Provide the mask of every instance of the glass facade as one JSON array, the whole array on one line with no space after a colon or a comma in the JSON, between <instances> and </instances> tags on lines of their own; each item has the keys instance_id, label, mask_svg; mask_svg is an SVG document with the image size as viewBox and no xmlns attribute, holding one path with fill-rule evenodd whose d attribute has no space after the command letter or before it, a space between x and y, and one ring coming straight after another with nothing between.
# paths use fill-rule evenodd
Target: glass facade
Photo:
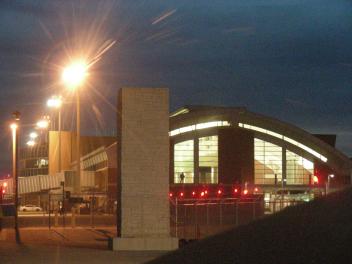
<instances>
[{"instance_id":1,"label":"glass facade","mask_svg":"<svg viewBox=\"0 0 352 264\"><path fill-rule=\"evenodd\" d=\"M283 177L286 177L286 185L308 185L314 174L314 163L291 151L284 149L280 146L258 138L254 138L254 184L267 185L281 185L283 181ZM218 135L203 137L196 139L192 139L174 144L174 183L189 183L216 184L219 182L218 175L218 169L219 163L218 156ZM283 163L286 156L286 172L283 171L284 168ZM198 156L198 162L193 159ZM198 150L198 154L194 152Z\"/></svg>"},{"instance_id":2,"label":"glass facade","mask_svg":"<svg viewBox=\"0 0 352 264\"><path fill-rule=\"evenodd\" d=\"M192 140L188 140L175 144L174 147L174 183L194 183L194 141Z\"/></svg>"},{"instance_id":3,"label":"glass facade","mask_svg":"<svg viewBox=\"0 0 352 264\"><path fill-rule=\"evenodd\" d=\"M314 163L288 150L286 150L286 174L287 184L298 185L308 185L311 178L312 177L309 176L314 174Z\"/></svg>"},{"instance_id":4,"label":"glass facade","mask_svg":"<svg viewBox=\"0 0 352 264\"><path fill-rule=\"evenodd\" d=\"M218 183L218 136L209 136L205 137L199 138L199 183Z\"/></svg>"},{"instance_id":5,"label":"glass facade","mask_svg":"<svg viewBox=\"0 0 352 264\"><path fill-rule=\"evenodd\" d=\"M277 183L282 182L282 147L256 138L254 140L254 146L255 178L255 184L275 184L275 174L277 179Z\"/></svg>"}]
</instances>

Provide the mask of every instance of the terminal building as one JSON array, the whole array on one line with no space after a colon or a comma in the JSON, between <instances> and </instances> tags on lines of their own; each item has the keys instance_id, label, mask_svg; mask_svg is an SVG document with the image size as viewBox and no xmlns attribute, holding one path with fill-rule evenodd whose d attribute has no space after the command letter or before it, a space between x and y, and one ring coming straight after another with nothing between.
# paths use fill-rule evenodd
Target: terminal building
<instances>
[{"instance_id":1,"label":"terminal building","mask_svg":"<svg viewBox=\"0 0 352 264\"><path fill-rule=\"evenodd\" d=\"M224 186L235 186L238 191L264 194L266 200L274 199L279 194L281 198L283 193L290 199L310 200L316 195L339 188L351 183L351 172L352 164L349 158L335 148L336 135L313 135L291 124L266 116L248 111L246 108L234 107L190 106L179 109L170 115L170 182L173 189L171 195L176 195L182 189L182 196L196 195L194 189L215 186L223 186L228 194L232 190Z\"/></svg>"},{"instance_id":2,"label":"terminal building","mask_svg":"<svg viewBox=\"0 0 352 264\"><path fill-rule=\"evenodd\" d=\"M266 116L248 111L245 107L186 106L171 114L169 122L170 154L169 178L170 186L170 195L177 196L181 193L183 198L200 198L201 191L209 191L209 196L215 196L220 192L225 196L239 195L256 193L264 196L266 202L280 198L308 201L321 194L341 188L351 183L351 175L352 163L349 158L335 148L336 135L313 135L291 124ZM58 131L50 131L47 143L33 147L22 148L20 152L20 193L23 198L47 193L52 189L60 189L60 182L64 180L66 190L74 192L73 185L76 167L75 136L70 132L61 132L61 172L58 166ZM93 189L102 197L102 203L109 207L116 201L117 179L117 146L116 137L81 137L81 192L90 194Z\"/></svg>"}]
</instances>

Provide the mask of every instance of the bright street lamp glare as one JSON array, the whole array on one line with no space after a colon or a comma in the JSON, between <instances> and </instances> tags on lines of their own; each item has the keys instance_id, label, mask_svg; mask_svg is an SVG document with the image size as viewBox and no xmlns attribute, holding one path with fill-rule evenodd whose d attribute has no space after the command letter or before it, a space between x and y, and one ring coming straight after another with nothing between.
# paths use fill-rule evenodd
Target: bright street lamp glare
<instances>
[{"instance_id":1,"label":"bright street lamp glare","mask_svg":"<svg viewBox=\"0 0 352 264\"><path fill-rule=\"evenodd\" d=\"M61 97L55 97L57 96L53 97L47 100L47 106L53 108L60 108L62 104L62 100Z\"/></svg>"},{"instance_id":2,"label":"bright street lamp glare","mask_svg":"<svg viewBox=\"0 0 352 264\"><path fill-rule=\"evenodd\" d=\"M29 135L30 138L32 139L36 139L38 136L39 135L35 132L31 132Z\"/></svg>"},{"instance_id":3,"label":"bright street lamp glare","mask_svg":"<svg viewBox=\"0 0 352 264\"><path fill-rule=\"evenodd\" d=\"M41 120L37 122L37 127L41 129L45 129L48 128L49 124L49 121L47 120Z\"/></svg>"},{"instance_id":4,"label":"bright street lamp glare","mask_svg":"<svg viewBox=\"0 0 352 264\"><path fill-rule=\"evenodd\" d=\"M74 89L83 82L87 74L87 66L83 61L79 61L70 65L63 70L62 79L69 87L69 88Z\"/></svg>"},{"instance_id":5,"label":"bright street lamp glare","mask_svg":"<svg viewBox=\"0 0 352 264\"><path fill-rule=\"evenodd\" d=\"M18 126L17 125L16 123L12 123L10 126L10 127L12 130L16 130Z\"/></svg>"},{"instance_id":6,"label":"bright street lamp glare","mask_svg":"<svg viewBox=\"0 0 352 264\"><path fill-rule=\"evenodd\" d=\"M29 140L26 144L31 147L35 145L35 141L33 140Z\"/></svg>"}]
</instances>

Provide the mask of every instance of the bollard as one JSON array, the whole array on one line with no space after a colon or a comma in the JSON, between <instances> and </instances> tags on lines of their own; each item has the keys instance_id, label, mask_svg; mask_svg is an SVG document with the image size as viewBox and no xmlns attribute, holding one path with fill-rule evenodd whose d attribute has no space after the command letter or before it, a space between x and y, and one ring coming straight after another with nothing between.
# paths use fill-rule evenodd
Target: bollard
<instances>
[{"instance_id":1,"label":"bollard","mask_svg":"<svg viewBox=\"0 0 352 264\"><path fill-rule=\"evenodd\" d=\"M76 224L76 220L75 209L76 208L72 207L71 212L72 213L71 220L71 227L74 228L75 228Z\"/></svg>"},{"instance_id":2,"label":"bollard","mask_svg":"<svg viewBox=\"0 0 352 264\"><path fill-rule=\"evenodd\" d=\"M58 227L59 223L58 212L59 211L55 210L54 221L54 226L57 227Z\"/></svg>"}]
</instances>

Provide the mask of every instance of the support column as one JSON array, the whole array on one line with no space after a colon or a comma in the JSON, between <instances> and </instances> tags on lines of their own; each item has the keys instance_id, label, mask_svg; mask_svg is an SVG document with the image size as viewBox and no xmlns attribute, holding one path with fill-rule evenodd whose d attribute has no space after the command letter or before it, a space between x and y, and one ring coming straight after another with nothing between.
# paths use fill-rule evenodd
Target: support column
<instances>
[{"instance_id":1,"label":"support column","mask_svg":"<svg viewBox=\"0 0 352 264\"><path fill-rule=\"evenodd\" d=\"M118 186L117 195L118 206L117 211L117 238L113 239L113 250L175 250L178 246L178 239L170 236L170 216L168 195L169 191L169 138L168 134L169 126L169 102L168 89L156 88L122 88L119 93L118 102L118 175L117 182Z\"/></svg>"}]
</instances>

